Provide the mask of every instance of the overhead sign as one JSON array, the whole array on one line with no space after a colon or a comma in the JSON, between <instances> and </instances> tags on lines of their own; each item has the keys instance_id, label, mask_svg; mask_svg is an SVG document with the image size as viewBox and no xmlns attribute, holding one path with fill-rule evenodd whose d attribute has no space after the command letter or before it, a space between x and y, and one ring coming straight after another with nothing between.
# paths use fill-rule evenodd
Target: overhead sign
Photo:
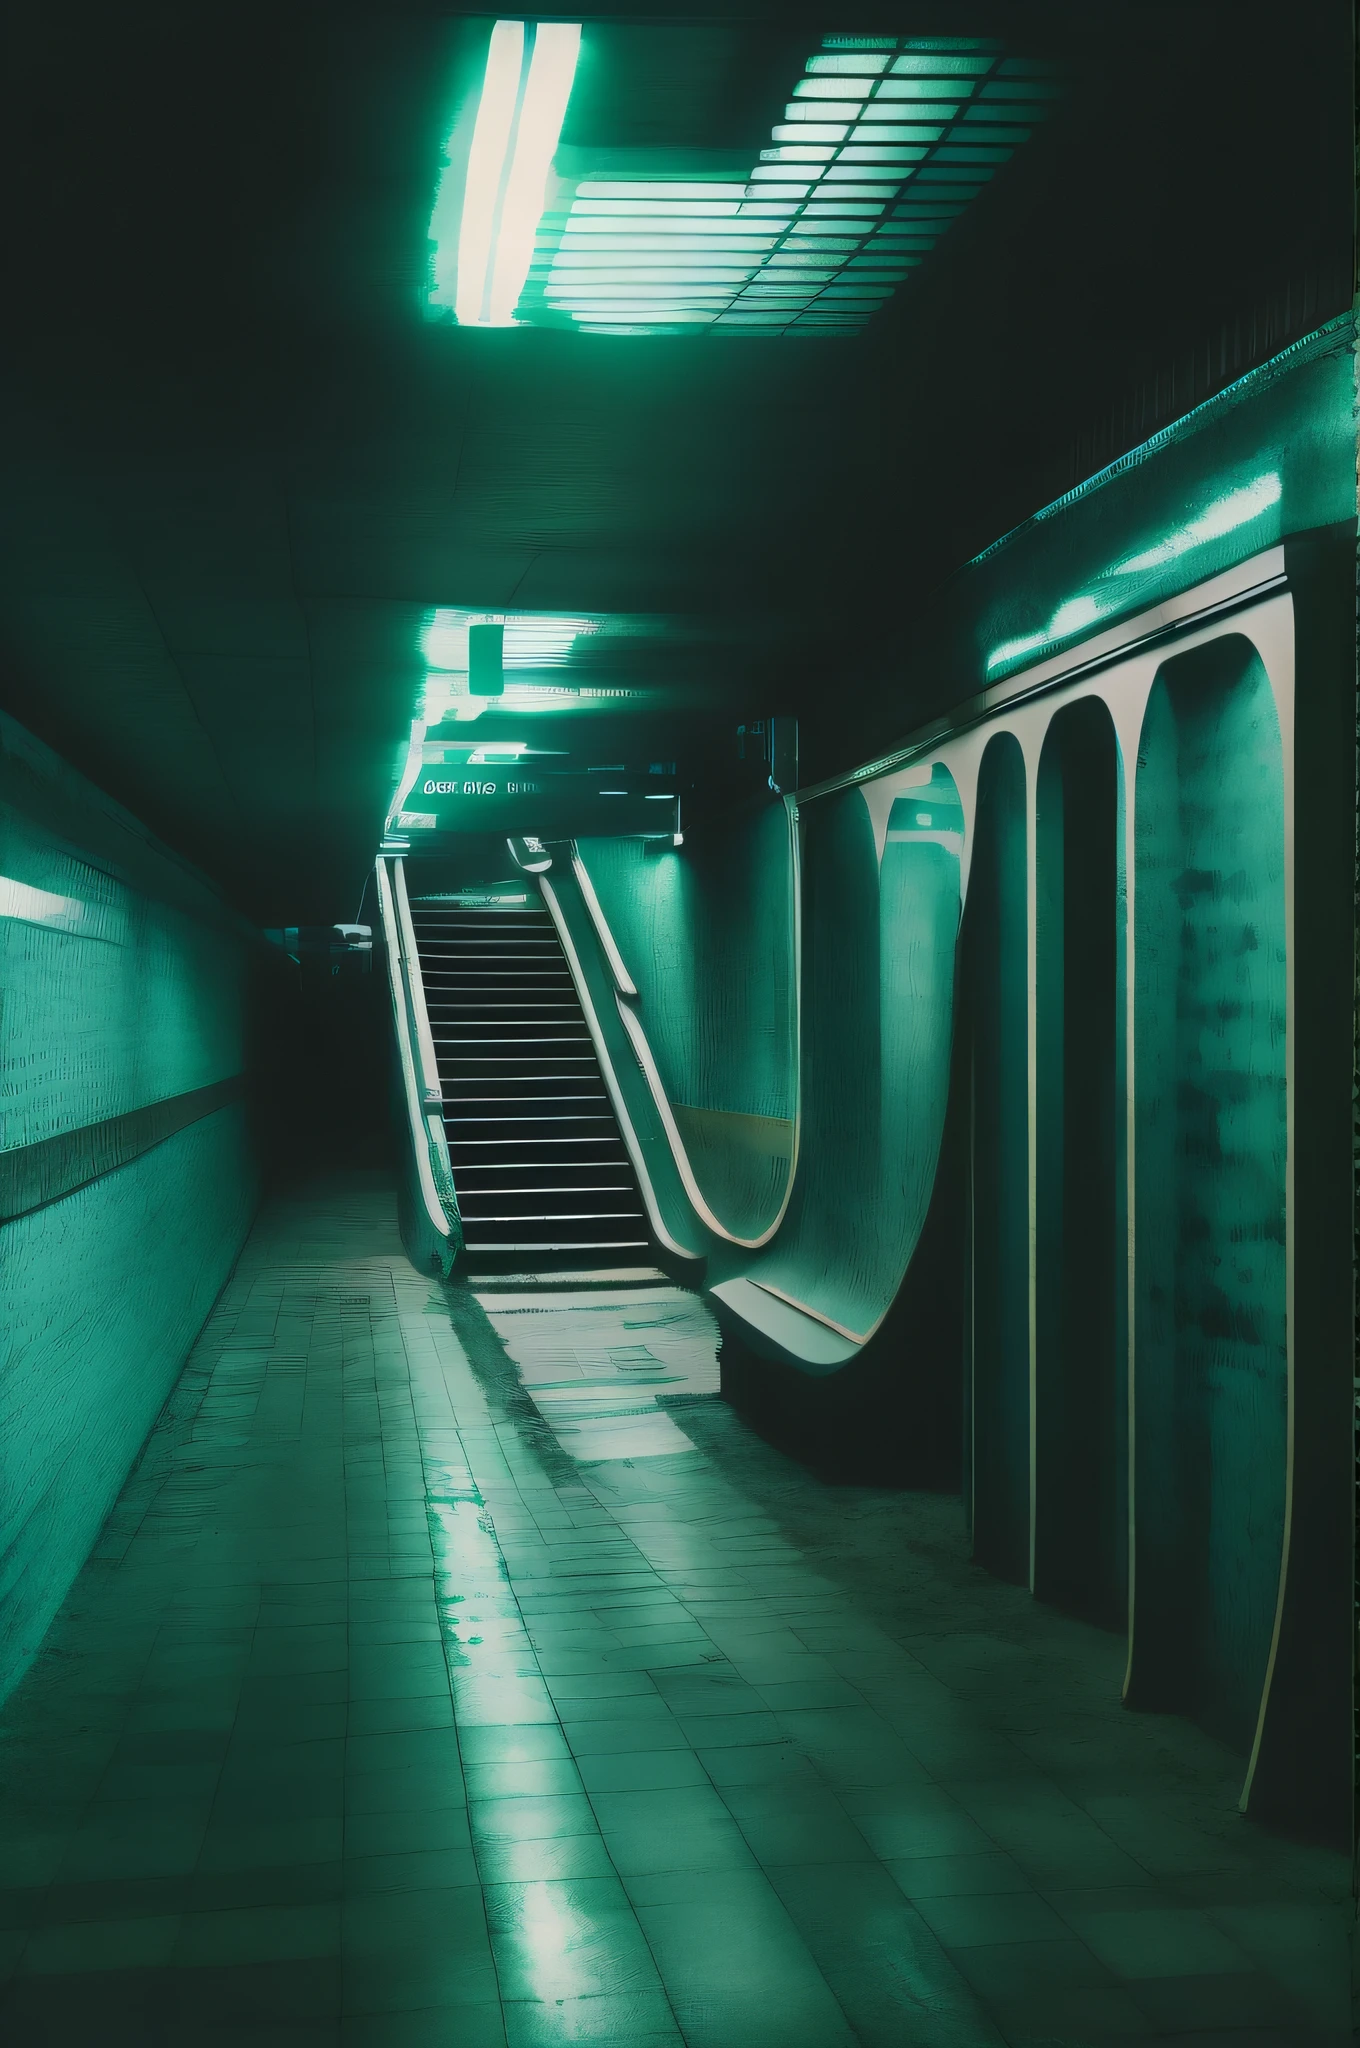
<instances>
[{"instance_id":1,"label":"overhead sign","mask_svg":"<svg viewBox=\"0 0 1360 2048\"><path fill-rule=\"evenodd\" d=\"M616 836L671 836L678 828L677 794L624 785L615 778L556 772L527 773L470 766L466 769L431 768L422 773L407 794L406 805L395 822L400 830L411 833L461 831L553 840L571 837Z\"/></svg>"}]
</instances>

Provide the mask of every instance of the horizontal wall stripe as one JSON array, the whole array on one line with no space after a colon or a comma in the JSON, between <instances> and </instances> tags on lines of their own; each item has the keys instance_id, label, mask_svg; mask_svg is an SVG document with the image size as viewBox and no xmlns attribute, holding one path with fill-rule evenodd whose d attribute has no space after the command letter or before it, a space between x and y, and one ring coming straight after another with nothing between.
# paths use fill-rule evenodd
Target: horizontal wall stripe
<instances>
[{"instance_id":1,"label":"horizontal wall stripe","mask_svg":"<svg viewBox=\"0 0 1360 2048\"><path fill-rule=\"evenodd\" d=\"M0 1154L0 1223L10 1222L60 1200L93 1181L125 1165L183 1129L240 1099L244 1095L245 1078L241 1073L68 1132Z\"/></svg>"}]
</instances>

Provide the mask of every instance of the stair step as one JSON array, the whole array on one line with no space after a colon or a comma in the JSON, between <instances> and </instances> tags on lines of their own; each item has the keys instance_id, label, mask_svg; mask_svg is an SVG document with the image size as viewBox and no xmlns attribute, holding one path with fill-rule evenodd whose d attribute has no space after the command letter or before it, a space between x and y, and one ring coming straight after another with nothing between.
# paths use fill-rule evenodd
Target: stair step
<instances>
[{"instance_id":1,"label":"stair step","mask_svg":"<svg viewBox=\"0 0 1360 2048\"><path fill-rule=\"evenodd\" d=\"M555 926L544 909L438 907L414 902L412 913L443 1096L444 1129L469 1253L547 1258L562 1254L647 1252L651 1242L638 1189Z\"/></svg>"}]
</instances>

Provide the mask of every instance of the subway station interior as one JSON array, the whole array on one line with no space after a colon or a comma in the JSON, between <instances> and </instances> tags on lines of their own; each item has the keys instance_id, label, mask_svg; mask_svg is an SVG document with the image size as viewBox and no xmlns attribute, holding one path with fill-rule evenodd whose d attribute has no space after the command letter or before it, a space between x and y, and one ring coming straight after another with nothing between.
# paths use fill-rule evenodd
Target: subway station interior
<instances>
[{"instance_id":1,"label":"subway station interior","mask_svg":"<svg viewBox=\"0 0 1360 2048\"><path fill-rule=\"evenodd\" d=\"M705 13L631 4L520 18L419 0L57 1L10 23L0 561L0 2038L16 2048L1333 2048L1352 2040L1355 1825L1354 880L1356 869L1356 424L1351 9L1127 0L745 0Z\"/></svg>"}]
</instances>

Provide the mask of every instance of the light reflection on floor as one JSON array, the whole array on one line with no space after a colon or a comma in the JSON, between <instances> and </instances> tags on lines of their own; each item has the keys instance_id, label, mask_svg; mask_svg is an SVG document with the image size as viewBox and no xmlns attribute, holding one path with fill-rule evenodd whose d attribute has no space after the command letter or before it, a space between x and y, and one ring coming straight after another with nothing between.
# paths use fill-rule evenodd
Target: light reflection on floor
<instances>
[{"instance_id":1,"label":"light reflection on floor","mask_svg":"<svg viewBox=\"0 0 1360 2048\"><path fill-rule=\"evenodd\" d=\"M28 1679L0 1713L0 2038L21 2048L975 2048L1345 2048L1349 1872L1344 1859L1268 1838L1235 1811L1240 1762L1186 1722L1121 1709L1122 1645L970 1566L956 1500L825 1483L760 1440L713 1390L712 1334L695 1303L663 1279L480 1287L540 1411L472 1302L417 1275L400 1250L389 1189L356 1175L267 1208L117 1509ZM682 1387L679 1423L658 1406Z\"/></svg>"},{"instance_id":2,"label":"light reflection on floor","mask_svg":"<svg viewBox=\"0 0 1360 2048\"><path fill-rule=\"evenodd\" d=\"M481 1288L475 1296L518 1368L523 1384L563 1449L580 1463L671 1455L691 1448L690 1440L662 1404L680 1397L715 1395L719 1392L718 1329L713 1316L694 1293L657 1281L638 1287L555 1288L546 1285L519 1292Z\"/></svg>"}]
</instances>

